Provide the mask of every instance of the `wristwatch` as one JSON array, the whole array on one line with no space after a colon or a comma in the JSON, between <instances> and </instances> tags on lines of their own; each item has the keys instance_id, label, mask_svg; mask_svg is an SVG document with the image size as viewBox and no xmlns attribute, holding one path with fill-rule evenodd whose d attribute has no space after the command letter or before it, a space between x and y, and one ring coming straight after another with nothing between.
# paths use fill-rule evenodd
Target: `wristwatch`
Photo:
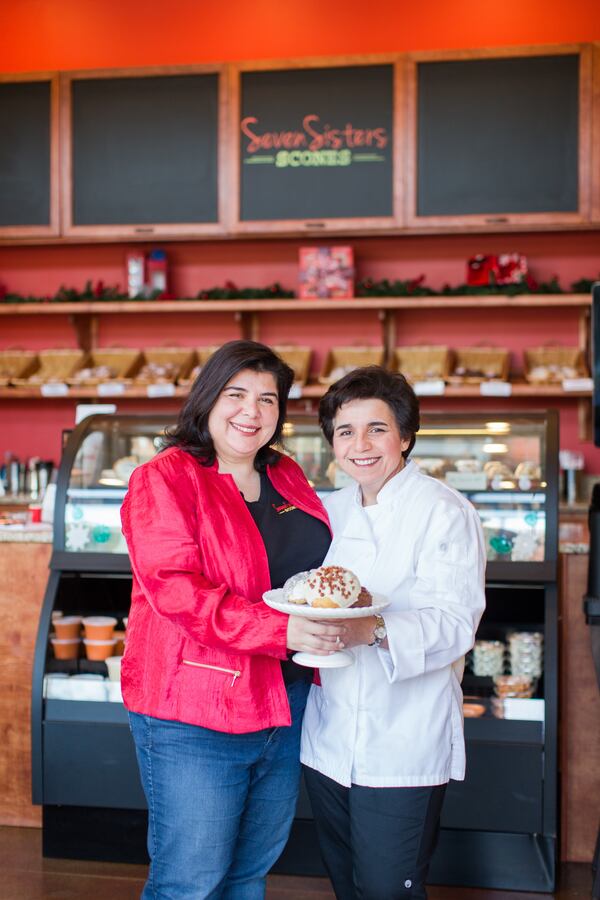
<instances>
[{"instance_id":1,"label":"wristwatch","mask_svg":"<svg viewBox=\"0 0 600 900\"><path fill-rule=\"evenodd\" d=\"M376 622L373 631L373 640L367 645L378 647L381 645L386 638L387 634L386 626L383 617L379 615L375 615Z\"/></svg>"}]
</instances>

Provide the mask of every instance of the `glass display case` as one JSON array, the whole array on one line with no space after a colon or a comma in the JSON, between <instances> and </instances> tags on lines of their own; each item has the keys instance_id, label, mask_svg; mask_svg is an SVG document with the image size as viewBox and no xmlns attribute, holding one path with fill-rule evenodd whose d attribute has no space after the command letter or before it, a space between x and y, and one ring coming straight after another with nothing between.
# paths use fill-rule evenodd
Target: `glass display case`
<instances>
[{"instance_id":1,"label":"glass display case","mask_svg":"<svg viewBox=\"0 0 600 900\"><path fill-rule=\"evenodd\" d=\"M66 446L59 476L55 517L55 550L71 555L71 563L78 564L73 554L106 554L127 555L127 550L121 530L120 509L131 474L136 467L152 458L163 447L162 436L166 427L175 423L174 416L151 416L95 415L84 420L72 433Z\"/></svg>"},{"instance_id":2,"label":"glass display case","mask_svg":"<svg viewBox=\"0 0 600 900\"><path fill-rule=\"evenodd\" d=\"M529 571L538 573L546 562L548 572L557 560L557 513L558 483L556 427L551 415L544 413L508 414L496 419L484 414L427 413L422 416L421 428L410 458L425 473L440 480L464 494L477 509L483 525L488 560L494 563L539 564ZM315 421L292 418L285 426L284 449L299 462L315 489L321 494L345 486L350 479L336 466L331 449L323 437ZM525 573L525 568L521 565L511 571Z\"/></svg>"},{"instance_id":3,"label":"glass display case","mask_svg":"<svg viewBox=\"0 0 600 900\"><path fill-rule=\"evenodd\" d=\"M421 470L465 494L478 511L483 525L488 560L520 562L543 562L546 558L547 505L546 500L549 487L546 469L547 417L512 416L506 420L493 421L486 417L461 415L458 420L444 415L443 421L425 419L411 457Z\"/></svg>"}]
</instances>

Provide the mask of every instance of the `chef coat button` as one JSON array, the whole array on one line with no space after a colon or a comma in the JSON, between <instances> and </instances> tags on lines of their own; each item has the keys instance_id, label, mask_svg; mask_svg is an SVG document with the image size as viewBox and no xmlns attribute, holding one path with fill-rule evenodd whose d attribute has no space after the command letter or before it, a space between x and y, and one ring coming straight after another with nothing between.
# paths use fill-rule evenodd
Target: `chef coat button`
<instances>
[{"instance_id":1,"label":"chef coat button","mask_svg":"<svg viewBox=\"0 0 600 900\"><path fill-rule=\"evenodd\" d=\"M439 544L439 549L441 553L445 553L447 551L448 547L447 543L443 542Z\"/></svg>"},{"instance_id":2,"label":"chef coat button","mask_svg":"<svg viewBox=\"0 0 600 900\"><path fill-rule=\"evenodd\" d=\"M405 888L410 889L412 886L412 881L407 879L404 883Z\"/></svg>"}]
</instances>

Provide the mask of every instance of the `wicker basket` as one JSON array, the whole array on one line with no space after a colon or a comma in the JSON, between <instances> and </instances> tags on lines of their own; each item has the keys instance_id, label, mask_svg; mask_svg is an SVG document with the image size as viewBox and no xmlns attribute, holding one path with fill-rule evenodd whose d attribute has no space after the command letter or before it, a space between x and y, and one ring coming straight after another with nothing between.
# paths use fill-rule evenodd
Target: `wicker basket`
<instances>
[{"instance_id":1,"label":"wicker basket","mask_svg":"<svg viewBox=\"0 0 600 900\"><path fill-rule=\"evenodd\" d=\"M156 383L174 383L180 379L188 376L195 364L196 355L193 349L177 347L162 347L160 348L148 348L143 351L140 368L134 380L134 385L144 385ZM154 363L159 365L170 364L174 367L172 375L154 377L142 372L142 368L148 363Z\"/></svg>"},{"instance_id":2,"label":"wicker basket","mask_svg":"<svg viewBox=\"0 0 600 900\"><path fill-rule=\"evenodd\" d=\"M278 345L272 347L273 351L279 355L294 371L294 382L302 386L306 384L309 374L312 349L308 347L289 345Z\"/></svg>"},{"instance_id":3,"label":"wicker basket","mask_svg":"<svg viewBox=\"0 0 600 900\"><path fill-rule=\"evenodd\" d=\"M196 379L200 370L206 363L210 357L219 347L218 345L199 347L192 353L192 359L190 367L188 371L180 374L177 380L178 385L185 387L190 387Z\"/></svg>"},{"instance_id":4,"label":"wicker basket","mask_svg":"<svg viewBox=\"0 0 600 900\"><path fill-rule=\"evenodd\" d=\"M559 383L570 377L588 377L589 373L583 352L579 347L547 346L524 350L524 374L527 381L536 384ZM573 374L561 372L562 367L567 367L573 370ZM540 368L546 369L545 374Z\"/></svg>"},{"instance_id":5,"label":"wicker basket","mask_svg":"<svg viewBox=\"0 0 600 900\"><path fill-rule=\"evenodd\" d=\"M81 366L67 380L68 384L78 386L95 386L99 384L114 381L127 384L131 383L141 366L142 354L138 349L112 348L107 349L95 350L87 354ZM111 377L101 378L80 376L81 369L94 368L99 366L108 366L114 373Z\"/></svg>"},{"instance_id":6,"label":"wicker basket","mask_svg":"<svg viewBox=\"0 0 600 900\"><path fill-rule=\"evenodd\" d=\"M384 348L380 346L352 346L348 347L334 347L328 351L321 373L318 380L323 384L330 384L346 373L339 371L345 369L349 371L354 368L372 365L382 365L384 357Z\"/></svg>"},{"instance_id":7,"label":"wicker basket","mask_svg":"<svg viewBox=\"0 0 600 900\"><path fill-rule=\"evenodd\" d=\"M453 351L452 371L447 380L452 384L478 384L485 381L496 380L507 381L509 374L509 351L503 348L478 346L457 349ZM463 369L465 374L456 371Z\"/></svg>"},{"instance_id":8,"label":"wicker basket","mask_svg":"<svg viewBox=\"0 0 600 900\"><path fill-rule=\"evenodd\" d=\"M85 356L81 350L75 349L49 349L38 352L35 368L29 373L28 377L13 378L12 384L22 386L30 386L44 384L52 382L64 382L74 374L84 364Z\"/></svg>"},{"instance_id":9,"label":"wicker basket","mask_svg":"<svg viewBox=\"0 0 600 900\"><path fill-rule=\"evenodd\" d=\"M446 380L450 374L451 356L448 347L444 346L409 346L396 348L392 362L392 369L402 373L410 382L438 380Z\"/></svg>"},{"instance_id":10,"label":"wicker basket","mask_svg":"<svg viewBox=\"0 0 600 900\"><path fill-rule=\"evenodd\" d=\"M26 378L35 368L37 364L37 351L32 351L11 349L0 351L0 386L6 386L12 383L19 378Z\"/></svg>"}]
</instances>

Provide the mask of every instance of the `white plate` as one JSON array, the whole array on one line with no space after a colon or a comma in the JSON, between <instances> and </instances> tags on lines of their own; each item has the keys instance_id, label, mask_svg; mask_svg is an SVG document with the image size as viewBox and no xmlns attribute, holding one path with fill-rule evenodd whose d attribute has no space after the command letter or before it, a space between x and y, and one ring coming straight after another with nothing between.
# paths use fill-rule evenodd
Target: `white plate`
<instances>
[{"instance_id":1,"label":"white plate","mask_svg":"<svg viewBox=\"0 0 600 900\"><path fill-rule=\"evenodd\" d=\"M283 589L268 590L263 595L264 602L272 608L287 614L307 617L313 619L336 619L359 618L377 614L389 606L390 601L380 594L373 594L373 605L368 607L348 608L317 608L304 604L289 603L283 599L284 593Z\"/></svg>"}]
</instances>

